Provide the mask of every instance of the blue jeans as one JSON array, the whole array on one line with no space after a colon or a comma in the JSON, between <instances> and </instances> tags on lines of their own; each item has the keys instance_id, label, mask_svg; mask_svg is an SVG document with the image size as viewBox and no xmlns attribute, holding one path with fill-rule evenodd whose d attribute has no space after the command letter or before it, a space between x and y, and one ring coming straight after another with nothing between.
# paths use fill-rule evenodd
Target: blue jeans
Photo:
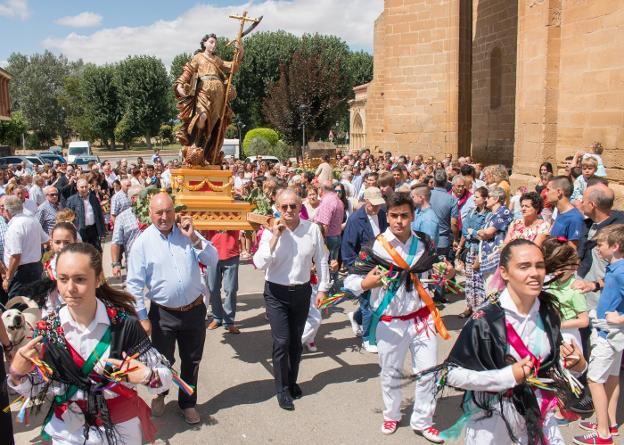
<instances>
[{"instance_id":1,"label":"blue jeans","mask_svg":"<svg viewBox=\"0 0 624 445\"><path fill-rule=\"evenodd\" d=\"M362 327L362 337L363 341L368 341L370 330L371 323L373 312L370 306L370 290L360 295L359 300L360 305L358 309L354 314L354 318Z\"/></svg>"},{"instance_id":2,"label":"blue jeans","mask_svg":"<svg viewBox=\"0 0 624 445\"><path fill-rule=\"evenodd\" d=\"M235 317L238 286L238 271L240 258L238 256L225 260L219 260L215 268L208 268L206 276L206 285L210 293L210 304L212 309L213 317L216 322L221 323L226 327L234 324ZM221 288L223 286L225 297L223 303L221 299Z\"/></svg>"}]
</instances>

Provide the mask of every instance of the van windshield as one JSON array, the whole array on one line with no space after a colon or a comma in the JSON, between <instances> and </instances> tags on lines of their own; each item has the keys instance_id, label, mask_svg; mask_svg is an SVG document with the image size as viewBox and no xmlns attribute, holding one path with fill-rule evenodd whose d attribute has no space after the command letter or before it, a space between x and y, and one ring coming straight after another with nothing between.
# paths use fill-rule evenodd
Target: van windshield
<instances>
[{"instance_id":1,"label":"van windshield","mask_svg":"<svg viewBox=\"0 0 624 445\"><path fill-rule=\"evenodd\" d=\"M72 147L68 149L69 154L76 155L84 155L88 154L88 150L87 147Z\"/></svg>"}]
</instances>

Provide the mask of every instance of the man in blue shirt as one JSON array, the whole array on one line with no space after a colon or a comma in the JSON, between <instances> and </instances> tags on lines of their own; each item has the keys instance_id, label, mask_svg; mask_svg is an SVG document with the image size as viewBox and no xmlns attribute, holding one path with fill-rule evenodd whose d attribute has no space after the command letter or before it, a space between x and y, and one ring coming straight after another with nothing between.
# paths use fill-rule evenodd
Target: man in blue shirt
<instances>
[{"instance_id":1,"label":"man in blue shirt","mask_svg":"<svg viewBox=\"0 0 624 445\"><path fill-rule=\"evenodd\" d=\"M567 176L556 176L548 182L546 190L546 198L558 212L556 220L551 228L550 235L554 237L564 237L577 247L585 229L584 217L582 213L571 204L570 200L573 190L573 186Z\"/></svg>"},{"instance_id":2,"label":"man in blue shirt","mask_svg":"<svg viewBox=\"0 0 624 445\"><path fill-rule=\"evenodd\" d=\"M428 235L437 247L439 235L439 221L437 216L430 205L431 191L427 184L417 184L411 191L411 196L416 208L414 220L412 224L412 229L416 231L420 231Z\"/></svg>"},{"instance_id":3,"label":"man in blue shirt","mask_svg":"<svg viewBox=\"0 0 624 445\"><path fill-rule=\"evenodd\" d=\"M448 194L446 187L447 182L447 175L444 169L436 169L434 172L434 182L435 186L431 193L430 206L438 218L439 222L439 232L437 246L437 250L438 254L448 258L453 241L459 238L458 221L459 212L457 199L453 196Z\"/></svg>"},{"instance_id":4,"label":"man in blue shirt","mask_svg":"<svg viewBox=\"0 0 624 445\"><path fill-rule=\"evenodd\" d=\"M216 267L218 256L215 247L195 232L191 217L184 217L179 225L175 223L174 201L165 193L158 193L151 198L149 211L152 224L135 240L128 259L127 289L134 297L139 320L147 333L152 335L152 344L173 364L176 340L179 348L181 379L197 389L190 396L179 390L178 403L188 424L196 424L201 421L196 409L198 372L204 346L206 307L203 302L202 283L199 266L200 262L210 269ZM152 415L161 416L165 410L164 400L165 392L152 399ZM148 315L144 303L144 291L151 304Z\"/></svg>"}]
</instances>

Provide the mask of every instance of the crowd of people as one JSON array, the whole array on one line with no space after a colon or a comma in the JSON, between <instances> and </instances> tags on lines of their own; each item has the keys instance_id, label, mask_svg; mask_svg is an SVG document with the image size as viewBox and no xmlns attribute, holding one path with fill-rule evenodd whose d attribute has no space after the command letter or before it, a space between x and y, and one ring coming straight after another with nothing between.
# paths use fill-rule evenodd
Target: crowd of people
<instances>
[{"instance_id":1,"label":"crowd of people","mask_svg":"<svg viewBox=\"0 0 624 445\"><path fill-rule=\"evenodd\" d=\"M198 376L207 332L223 328L227 334L241 334L236 319L239 264L246 261L265 271L264 299L273 342L272 358L278 407L291 411L303 393L297 382L302 350L317 351L316 334L322 321L320 309L330 301L355 300L359 308L346 314L354 334L368 353L378 354L383 410L381 433L395 433L401 417L401 387L406 379L414 379L414 401L409 427L432 443L441 443L465 428L465 443L564 444L558 425L575 422L588 433L574 437L577 444L612 444L619 427L616 420L624 325L624 214L613 209L614 198L601 157L602 146L598 143L566 160L560 175L548 161L540 165L536 189L511 188L508 169L446 154L442 159L361 151L325 158L314 170L294 161L273 164L260 158L254 164L226 158L222 168L232 170L234 197L253 200L275 219L273 225L254 231L197 231L191 218L177 215L169 192L175 160L164 164L158 151L148 160L94 163L85 171L55 162L30 172L21 164L0 172L0 244L1 304L16 296L29 296L39 303L46 318L37 324L32 340L17 350L0 323L0 343L9 363L7 383L29 403L53 393L55 397L42 433L56 443L135 443L155 437L150 417L164 415L165 397L173 381L179 387L178 404L188 425L202 421L196 409ZM447 359L438 364L438 338L451 339L442 318L451 283L465 300L464 325ZM463 389L462 417L452 429L440 433L432 419L443 386ZM111 233L112 276L121 277L127 268L123 291L108 285L102 271L102 244ZM150 185L162 190L149 201L150 225L140 222L133 204ZM146 385L153 395L150 408L136 394L136 385ZM0 427L11 429L11 416L0 412ZM409 351L413 377L401 373ZM0 405L8 406L7 393L0 391ZM180 360L179 373L174 370L176 345ZM596 422L584 421L595 411Z\"/></svg>"}]
</instances>

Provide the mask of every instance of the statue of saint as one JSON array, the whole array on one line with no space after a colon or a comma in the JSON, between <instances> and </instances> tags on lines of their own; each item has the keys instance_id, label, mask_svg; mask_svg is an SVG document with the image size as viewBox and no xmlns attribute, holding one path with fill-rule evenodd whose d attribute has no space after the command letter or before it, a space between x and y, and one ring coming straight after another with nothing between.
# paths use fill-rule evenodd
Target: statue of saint
<instances>
[{"instance_id":1,"label":"statue of saint","mask_svg":"<svg viewBox=\"0 0 624 445\"><path fill-rule=\"evenodd\" d=\"M196 51L190 62L184 66L182 74L174 83L174 91L178 102L177 107L179 111L178 117L182 121L182 125L176 136L179 142L186 148L183 150L185 163L191 165L220 164L222 155L220 152L225 135L225 130L233 118L233 113L229 106L229 102L234 99L236 95L233 85L228 86L228 75L237 71L243 56L243 49L239 41L234 41L235 53L235 59L230 62L223 60L214 54L218 39L215 34L210 34L203 37L200 43L201 49Z\"/></svg>"}]
</instances>

